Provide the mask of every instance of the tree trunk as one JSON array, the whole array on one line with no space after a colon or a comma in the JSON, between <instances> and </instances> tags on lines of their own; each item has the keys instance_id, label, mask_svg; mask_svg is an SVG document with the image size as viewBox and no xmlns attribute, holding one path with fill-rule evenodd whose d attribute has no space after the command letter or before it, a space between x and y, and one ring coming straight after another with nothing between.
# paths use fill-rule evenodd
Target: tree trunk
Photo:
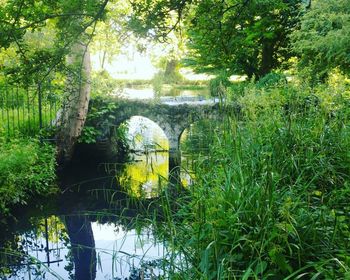
<instances>
[{"instance_id":1,"label":"tree trunk","mask_svg":"<svg viewBox=\"0 0 350 280\"><path fill-rule=\"evenodd\" d=\"M274 50L273 45L271 42L265 42L263 43L262 56L261 65L258 79L259 79L269 73L270 73L273 67L273 54Z\"/></svg>"},{"instance_id":2,"label":"tree trunk","mask_svg":"<svg viewBox=\"0 0 350 280\"><path fill-rule=\"evenodd\" d=\"M67 82L67 95L64 102L60 119L60 124L57 136L58 160L59 163L66 163L71 159L76 142L81 133L86 118L90 96L90 75L91 71L90 56L87 46L77 43L72 49L72 53L67 59L68 64L74 68L73 74L70 75Z\"/></svg>"},{"instance_id":3,"label":"tree trunk","mask_svg":"<svg viewBox=\"0 0 350 280\"><path fill-rule=\"evenodd\" d=\"M177 82L178 75L177 70L177 66L178 68L179 61L175 59L170 59L172 60L168 60L166 64L166 68L164 73L165 81L170 83L175 82Z\"/></svg>"}]
</instances>

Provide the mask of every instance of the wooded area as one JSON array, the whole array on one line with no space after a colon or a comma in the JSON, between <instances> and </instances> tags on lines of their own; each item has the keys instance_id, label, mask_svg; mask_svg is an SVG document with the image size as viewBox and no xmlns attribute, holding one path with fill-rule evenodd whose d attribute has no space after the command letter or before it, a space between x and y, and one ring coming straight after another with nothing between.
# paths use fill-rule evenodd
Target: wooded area
<instances>
[{"instance_id":1,"label":"wooded area","mask_svg":"<svg viewBox=\"0 0 350 280\"><path fill-rule=\"evenodd\" d=\"M206 89L212 98L217 98L220 108L233 108L240 113L228 114L218 120L207 119L192 126L195 138L189 133L182 147L191 154L191 171L183 167L193 182L176 193L176 199L165 191L155 203L160 209L145 208L139 219L150 222L158 237L176 257L163 266L164 275L156 279L346 279L350 277L349 239L350 161L350 0L342 0L64 0L0 0L0 224L7 228L16 222L17 209L40 197L62 194L67 190L60 189L58 171L70 165L77 143L94 144L103 133L101 123L114 124L112 112L119 108L107 99L128 85L135 88L144 83L151 85L158 102L166 86L176 89L183 87ZM122 81L112 77L107 69L119 54L132 48L145 56L151 53L157 72L151 81ZM7 277L13 272L8 260L13 248L17 246L16 240L4 241L0 234L0 278ZM124 128L112 132L118 153L129 151ZM208 80L189 80L183 74L182 69L189 69L194 73L207 75ZM92 69L92 58L100 64L98 70ZM160 221L150 218L153 214L163 216ZM90 278L97 278L95 270Z\"/></svg>"}]
</instances>

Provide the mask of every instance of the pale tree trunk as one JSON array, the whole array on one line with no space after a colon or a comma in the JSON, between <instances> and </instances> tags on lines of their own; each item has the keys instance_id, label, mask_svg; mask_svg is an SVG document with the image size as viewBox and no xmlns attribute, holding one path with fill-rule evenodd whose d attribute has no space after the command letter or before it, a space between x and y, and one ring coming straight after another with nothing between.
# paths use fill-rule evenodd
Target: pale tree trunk
<instances>
[{"instance_id":1,"label":"pale tree trunk","mask_svg":"<svg viewBox=\"0 0 350 280\"><path fill-rule=\"evenodd\" d=\"M60 119L60 123L57 137L58 159L59 164L69 162L72 156L76 142L82 131L86 118L90 96L90 76L91 72L90 55L87 46L79 43L76 43L73 47L71 53L67 59L68 64L75 70L72 75L68 78L67 85L67 95L65 98Z\"/></svg>"}]
</instances>

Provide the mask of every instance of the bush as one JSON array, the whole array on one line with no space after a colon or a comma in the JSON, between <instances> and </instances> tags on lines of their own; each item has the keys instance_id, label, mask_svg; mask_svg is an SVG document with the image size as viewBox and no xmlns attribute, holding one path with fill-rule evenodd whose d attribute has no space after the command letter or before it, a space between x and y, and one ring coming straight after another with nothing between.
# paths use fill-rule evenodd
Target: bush
<instances>
[{"instance_id":1,"label":"bush","mask_svg":"<svg viewBox=\"0 0 350 280\"><path fill-rule=\"evenodd\" d=\"M265 87L265 88L272 87L280 86L284 86L287 84L287 80L285 75L283 74L272 72L263 77L257 82L257 86L260 88Z\"/></svg>"},{"instance_id":2,"label":"bush","mask_svg":"<svg viewBox=\"0 0 350 280\"><path fill-rule=\"evenodd\" d=\"M120 94L125 86L125 81L114 79L107 71L103 70L99 72L94 72L92 75L91 92L93 97L101 96L105 96L113 94Z\"/></svg>"},{"instance_id":3,"label":"bush","mask_svg":"<svg viewBox=\"0 0 350 280\"><path fill-rule=\"evenodd\" d=\"M48 195L57 189L54 187L55 171L55 150L52 146L38 143L40 142L32 139L26 140L21 139L8 142L1 141L0 152L0 213L4 215L9 213L10 208L16 205L25 205L30 197L37 195Z\"/></svg>"}]
</instances>

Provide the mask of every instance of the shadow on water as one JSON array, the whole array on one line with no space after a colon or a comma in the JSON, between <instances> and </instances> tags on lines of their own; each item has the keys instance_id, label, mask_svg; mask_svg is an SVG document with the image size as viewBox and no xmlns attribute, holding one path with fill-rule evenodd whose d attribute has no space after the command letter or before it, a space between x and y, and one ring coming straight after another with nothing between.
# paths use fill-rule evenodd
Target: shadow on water
<instances>
[{"instance_id":1,"label":"shadow on water","mask_svg":"<svg viewBox=\"0 0 350 280\"><path fill-rule=\"evenodd\" d=\"M181 182L180 176L179 159L168 158L168 154L136 155L134 161L123 163L111 162L77 161L58 173L61 193L41 202L36 201L24 208L15 211L16 223L9 223L7 229L0 233L0 279L75 279L79 280L106 279L157 279L166 273L166 258L170 253L163 240L158 240L153 224L155 220L162 222L163 214L161 199L165 190L179 195L177 183Z\"/></svg>"}]
</instances>

